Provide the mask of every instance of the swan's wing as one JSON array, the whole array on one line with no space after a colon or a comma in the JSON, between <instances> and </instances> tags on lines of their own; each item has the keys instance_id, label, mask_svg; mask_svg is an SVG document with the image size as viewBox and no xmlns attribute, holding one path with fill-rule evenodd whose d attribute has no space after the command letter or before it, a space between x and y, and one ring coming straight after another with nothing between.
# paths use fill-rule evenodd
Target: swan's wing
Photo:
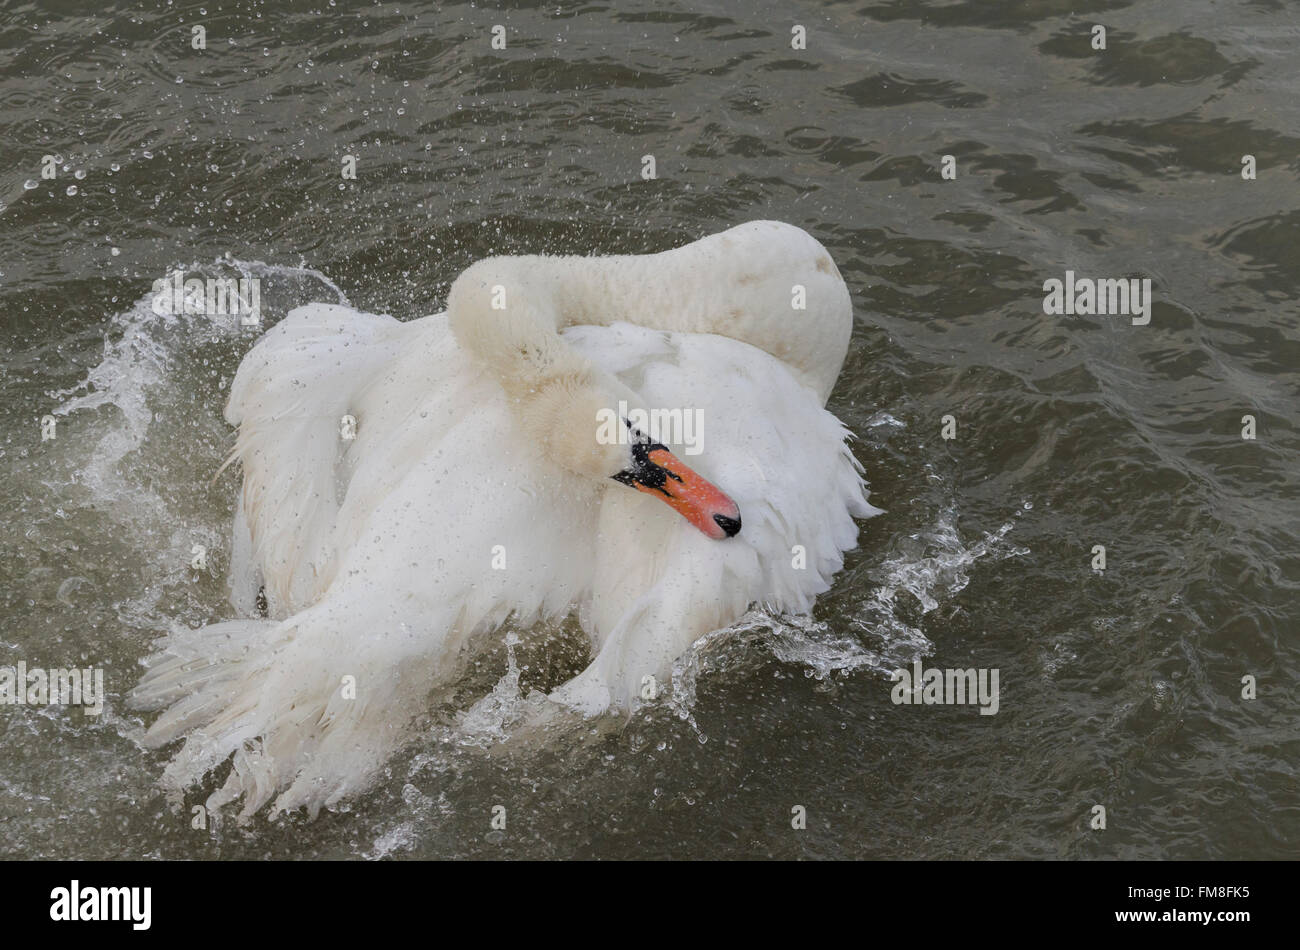
<instances>
[{"instance_id":1,"label":"swan's wing","mask_svg":"<svg viewBox=\"0 0 1300 950\"><path fill-rule=\"evenodd\" d=\"M521 623L565 613L586 596L591 576L600 486L581 485L539 463L531 437L516 432L501 386L466 360L439 315L411 323L355 352L358 381L324 412L302 415L297 425L322 425L346 405L357 418L357 436L340 459L324 452L316 467L303 469L297 456L258 441L254 477L264 479L263 494L296 513L304 480L338 482L331 500L333 580L315 602L279 622L246 620L174 632L161 643L131 701L140 708L165 710L146 733L145 742L156 747L186 736L164 775L164 786L180 794L229 758L234 768L208 804L215 809L242 796L246 816L277 795L274 808L317 810L365 787L407 736L432 687L457 675L466 638L515 614ZM279 419L268 388L276 382L269 368L259 371L260 402L244 393L240 411L262 410ZM261 531L294 531L294 522L276 517L264 521ZM307 334L307 348L329 355L335 350ZM281 438L294 439L296 427L285 422ZM306 353L284 343L284 355Z\"/></svg>"},{"instance_id":2,"label":"swan's wing","mask_svg":"<svg viewBox=\"0 0 1300 950\"><path fill-rule=\"evenodd\" d=\"M640 492L607 490L601 513L596 573L587 621L601 649L592 667L557 692L555 697L590 714L610 705L627 708L636 704L648 675L664 683L674 660L702 635L733 622L754 602L792 613L807 612L843 564L843 553L857 545L856 519L880 513L868 503L860 467L846 446L848 433L812 390L798 383L778 360L744 343L712 335L669 334L624 324L606 328L571 328L565 338L639 392L646 408L698 410L702 424L701 453L691 456L679 445L668 444L687 464L728 493L740 506L743 528L737 537L720 542L706 538L664 505Z\"/></svg>"},{"instance_id":3,"label":"swan's wing","mask_svg":"<svg viewBox=\"0 0 1300 950\"><path fill-rule=\"evenodd\" d=\"M340 463L350 446L344 435L344 416L356 413L356 400L381 367L400 351L402 324L390 317L363 313L337 305L313 304L295 309L263 336L242 361L233 382L225 418L239 429L233 456L243 464L243 488L236 525L237 563L232 563L232 585L239 596L253 572L260 573L273 615L286 616L310 603L326 588L335 568L334 521L346 483L340 484Z\"/></svg>"}]
</instances>

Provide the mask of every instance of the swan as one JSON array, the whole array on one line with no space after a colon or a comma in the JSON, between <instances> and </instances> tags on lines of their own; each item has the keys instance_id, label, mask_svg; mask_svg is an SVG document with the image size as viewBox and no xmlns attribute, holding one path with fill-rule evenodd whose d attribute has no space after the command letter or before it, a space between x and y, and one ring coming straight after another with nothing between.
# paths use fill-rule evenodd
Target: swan
<instances>
[{"instance_id":1,"label":"swan","mask_svg":"<svg viewBox=\"0 0 1300 950\"><path fill-rule=\"evenodd\" d=\"M312 815L364 790L413 730L432 688L454 680L467 642L513 617L521 628L574 613L592 642L591 665L549 694L554 706L589 717L638 707L649 683L668 681L673 661L701 636L731 624L753 605L806 614L857 543L857 520L875 515L846 428L824 408L846 354L853 321L849 290L825 247L799 227L756 220L658 254L614 256L499 256L477 261L452 282L446 312L407 322L325 303L299 307L266 332L244 358L232 383L225 417L238 431L231 459L243 467L231 553L231 602L240 617L197 629L177 628L160 641L130 699L136 709L160 712L141 739L151 749L184 739L162 772L161 787L177 798L228 761L228 778L206 800L213 812L242 798L241 821L274 799L271 814L303 808ZM688 412L700 423L694 447L640 425L658 409Z\"/></svg>"}]
</instances>

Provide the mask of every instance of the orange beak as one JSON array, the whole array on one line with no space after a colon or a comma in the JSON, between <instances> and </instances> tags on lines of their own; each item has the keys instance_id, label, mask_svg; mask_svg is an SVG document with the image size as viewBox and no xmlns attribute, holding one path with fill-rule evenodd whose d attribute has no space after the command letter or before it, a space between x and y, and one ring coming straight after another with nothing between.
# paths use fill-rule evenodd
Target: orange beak
<instances>
[{"instance_id":1,"label":"orange beak","mask_svg":"<svg viewBox=\"0 0 1300 950\"><path fill-rule=\"evenodd\" d=\"M704 534L713 539L720 540L734 536L741 528L740 512L734 501L717 487L696 473L661 445L653 445L635 454L637 465L634 469L614 476L618 480L664 501Z\"/></svg>"}]
</instances>

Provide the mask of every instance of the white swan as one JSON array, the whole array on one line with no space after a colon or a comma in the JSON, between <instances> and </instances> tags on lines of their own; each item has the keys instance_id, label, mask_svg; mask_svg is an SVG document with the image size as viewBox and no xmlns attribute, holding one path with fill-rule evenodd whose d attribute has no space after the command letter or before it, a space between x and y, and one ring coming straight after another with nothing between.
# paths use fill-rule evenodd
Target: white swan
<instances>
[{"instance_id":1,"label":"white swan","mask_svg":"<svg viewBox=\"0 0 1300 950\"><path fill-rule=\"evenodd\" d=\"M276 796L274 810L328 806L365 788L409 733L433 686L454 677L465 641L515 615L523 624L576 611L594 646L592 664L550 697L588 716L638 705L645 675L667 681L673 660L702 635L734 621L754 602L797 614L809 610L857 540L854 518L874 515L842 425L823 408L845 356L853 318L848 290L824 247L797 227L760 220L657 255L598 257L496 257L475 263L452 284L446 313L408 322L318 303L297 309L265 334L239 367L226 412L244 474L232 558L232 603L247 618L262 586L269 615L172 632L131 696L138 709L165 709L144 736L153 748L187 737L163 773L162 785L177 795L232 757L233 771L207 802L214 809L242 797L244 818ZM704 450L689 462L639 431L615 440L601 423L620 402L625 409L699 410ZM343 417L355 419L355 438L340 437Z\"/></svg>"}]
</instances>

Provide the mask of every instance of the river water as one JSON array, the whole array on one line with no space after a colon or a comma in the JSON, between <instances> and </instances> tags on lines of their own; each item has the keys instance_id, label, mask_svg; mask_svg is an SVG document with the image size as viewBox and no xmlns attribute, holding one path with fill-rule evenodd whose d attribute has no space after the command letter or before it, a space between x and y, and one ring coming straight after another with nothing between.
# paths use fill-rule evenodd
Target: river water
<instances>
[{"instance_id":1,"label":"river water","mask_svg":"<svg viewBox=\"0 0 1300 950\"><path fill-rule=\"evenodd\" d=\"M0 706L0 854L6 857L1225 858L1300 857L1297 414L1300 355L1300 4L1158 0L739 2L668 0L486 4L207 1L94 5L49 0L0 5L0 500L0 665L103 668L108 702L100 717L61 707ZM433 697L419 737L370 792L335 812L196 828L154 786L168 756L137 744L143 719L124 703L152 641L172 626L230 618L225 581L237 471L212 479L233 438L221 415L228 384L256 335L232 319L154 314L149 287L170 272L260 278L265 323L312 299L410 318L441 310L450 280L488 253L648 253L759 217L799 224L829 248L853 293L857 328L831 407L852 430L882 516L863 524L861 544L811 619L750 616L680 660L672 695L620 728L527 748L506 741L532 689L548 689L584 664L573 630L557 629L544 648L490 638L453 696ZM919 657L927 667L999 670L1000 708L894 704L888 672ZM1151 318L1044 313L1044 282L1066 276L1151 279ZM506 830L491 828L492 805L510 803ZM195 543L211 551L206 569L190 568ZM342 179L343 156L357 157L357 180Z\"/></svg>"}]
</instances>

